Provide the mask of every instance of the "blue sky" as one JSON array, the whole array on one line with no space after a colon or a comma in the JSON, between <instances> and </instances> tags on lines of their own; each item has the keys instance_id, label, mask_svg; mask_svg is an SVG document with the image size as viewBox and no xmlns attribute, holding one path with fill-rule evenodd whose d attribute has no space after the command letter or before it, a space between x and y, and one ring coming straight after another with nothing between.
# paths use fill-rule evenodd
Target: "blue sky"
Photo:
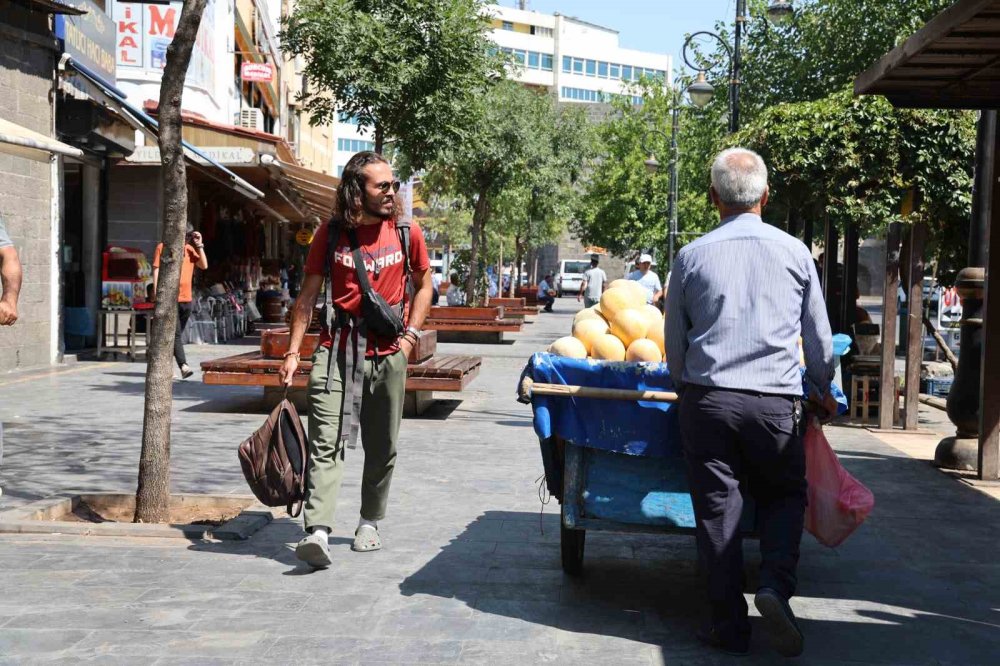
<instances>
[{"instance_id":1,"label":"blue sky","mask_svg":"<svg viewBox=\"0 0 1000 666\"><path fill-rule=\"evenodd\" d=\"M528 9L544 13L557 12L616 29L620 32L620 43L623 48L627 48L671 54L674 58L676 68L685 34L703 30L711 30L718 19L732 23L735 13L735 0L528 0ZM512 7L517 6L516 0L493 0L502 5Z\"/></svg>"}]
</instances>

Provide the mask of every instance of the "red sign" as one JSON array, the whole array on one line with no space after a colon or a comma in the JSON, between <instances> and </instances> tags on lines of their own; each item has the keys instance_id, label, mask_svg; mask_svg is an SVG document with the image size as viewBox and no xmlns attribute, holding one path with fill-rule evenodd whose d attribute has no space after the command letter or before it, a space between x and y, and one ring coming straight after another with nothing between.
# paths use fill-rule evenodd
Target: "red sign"
<instances>
[{"instance_id":1,"label":"red sign","mask_svg":"<svg viewBox=\"0 0 1000 666\"><path fill-rule=\"evenodd\" d=\"M267 63L259 63L244 61L241 65L241 80L248 82L272 82L274 75L274 70L272 65Z\"/></svg>"}]
</instances>

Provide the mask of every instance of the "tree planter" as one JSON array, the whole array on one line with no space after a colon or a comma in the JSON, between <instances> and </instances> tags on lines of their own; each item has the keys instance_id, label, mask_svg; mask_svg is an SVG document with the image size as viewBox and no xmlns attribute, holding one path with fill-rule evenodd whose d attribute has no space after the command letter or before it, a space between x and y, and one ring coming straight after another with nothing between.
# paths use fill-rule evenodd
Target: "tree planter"
<instances>
[{"instance_id":1,"label":"tree planter","mask_svg":"<svg viewBox=\"0 0 1000 666\"><path fill-rule=\"evenodd\" d=\"M251 495L220 495L176 494L170 496L170 515L176 522L158 524L132 523L131 518L135 509L135 495L126 493L72 493L38 501L19 508L0 513L0 533L61 534L100 536L234 540L244 540L269 523L273 517L271 510L262 505Z\"/></svg>"}]
</instances>

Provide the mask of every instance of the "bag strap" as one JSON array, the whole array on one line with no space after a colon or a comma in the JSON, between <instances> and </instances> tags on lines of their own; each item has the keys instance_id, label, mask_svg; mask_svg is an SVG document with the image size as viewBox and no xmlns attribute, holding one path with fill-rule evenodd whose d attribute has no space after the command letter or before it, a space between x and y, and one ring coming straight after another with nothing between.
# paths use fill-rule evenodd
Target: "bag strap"
<instances>
[{"instance_id":1,"label":"bag strap","mask_svg":"<svg viewBox=\"0 0 1000 666\"><path fill-rule=\"evenodd\" d=\"M334 266L336 247L339 242L340 232L340 220L332 215L328 223L327 234L326 261L325 267L326 277L326 291L325 304L326 322L327 330L332 332L335 315L335 310L332 296L333 292L332 277Z\"/></svg>"},{"instance_id":2,"label":"bag strap","mask_svg":"<svg viewBox=\"0 0 1000 666\"><path fill-rule=\"evenodd\" d=\"M362 254L355 229L349 227L348 236L350 241L355 270L359 283L364 294L368 294L372 292L372 286L368 278L367 271Z\"/></svg>"},{"instance_id":3,"label":"bag strap","mask_svg":"<svg viewBox=\"0 0 1000 666\"><path fill-rule=\"evenodd\" d=\"M397 231L402 249L404 261L404 272L408 278L411 272L410 267L410 259L409 255L410 247L410 238L411 222L407 219L395 221Z\"/></svg>"}]
</instances>

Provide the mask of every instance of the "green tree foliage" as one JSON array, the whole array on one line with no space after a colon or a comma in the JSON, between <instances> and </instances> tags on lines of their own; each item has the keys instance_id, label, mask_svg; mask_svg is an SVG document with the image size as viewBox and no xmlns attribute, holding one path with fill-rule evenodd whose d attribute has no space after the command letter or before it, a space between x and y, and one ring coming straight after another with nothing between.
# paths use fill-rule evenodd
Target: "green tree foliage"
<instances>
[{"instance_id":1,"label":"green tree foliage","mask_svg":"<svg viewBox=\"0 0 1000 666\"><path fill-rule=\"evenodd\" d=\"M682 101L677 93L653 82L645 82L635 92L643 96L643 105L633 105L629 97L612 100L613 112L596 130L600 156L586 177L586 190L581 199L574 229L585 243L604 247L613 253L621 255L649 248L661 257L666 256L668 199L670 176L670 159L671 108ZM710 228L718 219L713 215L708 198L708 157L715 149L724 129L723 107L713 105L704 111L689 107L681 108L678 120L678 176L679 180L678 229L683 234L699 234ZM656 173L650 174L644 164L652 152L661 166Z\"/></svg>"},{"instance_id":2,"label":"green tree foliage","mask_svg":"<svg viewBox=\"0 0 1000 666\"><path fill-rule=\"evenodd\" d=\"M481 0L300 0L294 12L284 20L281 37L285 53L304 57L309 90L302 96L314 124L331 123L340 112L357 118L360 126L374 130L376 149L381 153L386 139L392 139L394 149L404 155L407 167L418 170L433 156L462 140L471 129L468 109L481 96L488 81L502 75L502 60L493 53L488 35L489 26Z\"/></svg>"},{"instance_id":3,"label":"green tree foliage","mask_svg":"<svg viewBox=\"0 0 1000 666\"><path fill-rule=\"evenodd\" d=\"M928 223L935 244L948 254L966 241L954 230L966 223L971 202L972 155L975 127L969 114L963 112L895 109L882 97L856 97L847 89L816 101L777 105L764 111L728 142L758 151L771 169L772 206L782 211L793 206L820 218L828 218L842 227L855 224L863 235L879 233L888 221L898 220L904 195L911 187L920 193L920 202L907 221Z\"/></svg>"},{"instance_id":4,"label":"green tree foliage","mask_svg":"<svg viewBox=\"0 0 1000 666\"><path fill-rule=\"evenodd\" d=\"M778 28L768 23L765 17L767 1L752 0L744 57L742 100L749 119L761 110L778 103L820 99L851 84L855 77L916 31L929 19L952 4L954 0L796 0L796 18L788 27Z\"/></svg>"},{"instance_id":5,"label":"green tree foliage","mask_svg":"<svg viewBox=\"0 0 1000 666\"><path fill-rule=\"evenodd\" d=\"M430 192L455 198L473 211L468 275L466 286L469 303L482 302L486 293L485 270L489 256L487 248L493 248L490 234L506 234L510 229L493 227L499 210L506 222L516 217L512 211L532 188L557 191L581 172L583 157L576 154L571 132L581 130L581 115L557 113L551 96L531 90L512 81L504 81L493 86L466 111L473 120L474 131L467 133L457 145L445 152L428 169L424 182Z\"/></svg>"}]
</instances>

